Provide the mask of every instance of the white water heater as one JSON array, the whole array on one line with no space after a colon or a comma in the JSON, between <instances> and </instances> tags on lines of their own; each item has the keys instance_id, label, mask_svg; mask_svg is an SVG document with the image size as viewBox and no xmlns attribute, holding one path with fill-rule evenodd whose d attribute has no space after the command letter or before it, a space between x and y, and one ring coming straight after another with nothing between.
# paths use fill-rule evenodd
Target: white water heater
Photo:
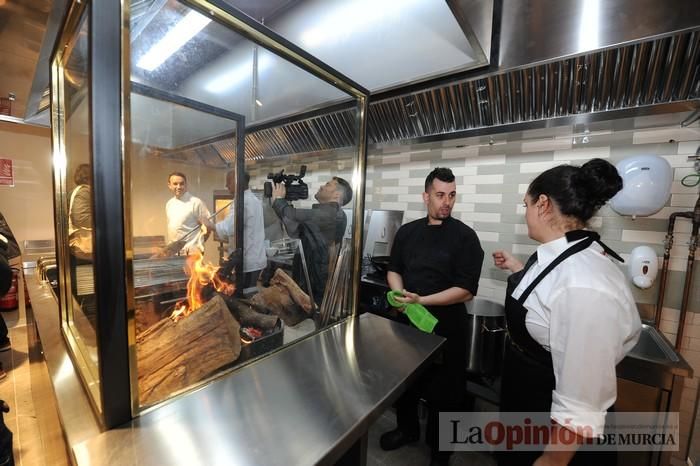
<instances>
[{"instance_id":1,"label":"white water heater","mask_svg":"<svg viewBox=\"0 0 700 466\"><path fill-rule=\"evenodd\" d=\"M611 208L620 215L643 216L651 215L659 211L666 203L669 197L673 179L672 169L669 163L661 157L653 155L641 155L623 159L615 165L623 181L623 189L614 196L610 201Z\"/></svg>"}]
</instances>

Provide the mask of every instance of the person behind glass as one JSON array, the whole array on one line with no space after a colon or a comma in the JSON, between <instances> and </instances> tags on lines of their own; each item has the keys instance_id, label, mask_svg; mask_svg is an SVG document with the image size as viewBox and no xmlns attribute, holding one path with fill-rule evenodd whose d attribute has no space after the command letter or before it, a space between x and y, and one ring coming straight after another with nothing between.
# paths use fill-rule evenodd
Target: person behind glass
<instances>
[{"instance_id":1,"label":"person behind glass","mask_svg":"<svg viewBox=\"0 0 700 466\"><path fill-rule=\"evenodd\" d=\"M467 316L464 303L476 296L484 255L479 239L473 229L451 216L456 198L456 182L452 171L447 168L436 168L426 178L423 199L427 209L427 216L404 225L397 231L391 251L387 280L391 289L403 293L397 300L404 303L418 303L423 305L439 320L433 332L446 338L441 362L435 363L396 402L397 428L381 435L380 444L384 450L392 450L418 440L420 431L417 409L420 397L428 402L428 421L425 440L431 449L431 464L447 464L451 452L439 451L438 440L438 419L440 411L457 411L462 409L466 392L466 352Z\"/></svg>"},{"instance_id":2,"label":"person behind glass","mask_svg":"<svg viewBox=\"0 0 700 466\"><path fill-rule=\"evenodd\" d=\"M590 427L593 436L602 435L606 414L616 400L616 366L635 345L640 335L641 323L633 297L626 283L625 275L610 258L623 259L601 242L597 233L584 229L594 213L622 188L622 181L614 166L601 159L593 159L580 167L565 165L555 167L542 173L530 184L524 199L528 236L541 244L525 266L505 250L493 252L495 266L513 272L508 281L506 300L506 316L509 340L505 355L501 395L501 410L505 412L548 412L555 429ZM616 452L591 452L574 444L561 451L544 444L542 451L501 454L498 465L616 465Z\"/></svg>"},{"instance_id":3,"label":"person behind glass","mask_svg":"<svg viewBox=\"0 0 700 466\"><path fill-rule=\"evenodd\" d=\"M80 164L76 169L74 175L75 188L71 192L69 200L69 224L68 228L70 248L72 256L75 257L78 264L88 263L92 263L92 215L91 194L92 174L90 164Z\"/></svg>"},{"instance_id":4,"label":"person behind glass","mask_svg":"<svg viewBox=\"0 0 700 466\"><path fill-rule=\"evenodd\" d=\"M94 295L88 294L78 296L78 277L77 270L79 266L90 266L93 262L93 237L91 192L92 178L92 172L90 164L79 164L74 173L75 187L70 194L69 203L68 225L70 260L69 265L71 281L71 292L86 313L94 317L93 311ZM92 274L81 274L81 285L89 285ZM82 286L83 290L93 288L92 286Z\"/></svg>"},{"instance_id":5,"label":"person behind glass","mask_svg":"<svg viewBox=\"0 0 700 466\"><path fill-rule=\"evenodd\" d=\"M315 304L321 304L328 279L328 271L332 268L331 264L337 258L345 231L347 223L347 217L341 207L349 203L352 198L352 189L347 181L339 177L334 177L320 187L314 198L319 202L312 205L312 209L296 209L286 198L286 188L284 184L274 184L272 196L273 201L272 208L280 219L290 237L301 239L308 268L310 283Z\"/></svg>"},{"instance_id":6,"label":"person behind glass","mask_svg":"<svg viewBox=\"0 0 700 466\"><path fill-rule=\"evenodd\" d=\"M244 248L243 259L243 271L244 275L243 286L247 288L255 285L261 270L265 268L267 263L264 241L265 237L262 202L255 196L249 188L250 175L243 172L244 206L244 233L243 244ZM235 224L234 220L235 210L233 202L229 207L228 213L225 219L215 225L217 236L222 239L227 238L229 243L228 250L229 255L234 251L234 228ZM226 174L226 186L229 192L235 196L236 188L235 171L231 170Z\"/></svg>"},{"instance_id":7,"label":"person behind glass","mask_svg":"<svg viewBox=\"0 0 700 466\"><path fill-rule=\"evenodd\" d=\"M334 177L319 188L314 198L319 202L312 205L312 209L296 209L285 199L286 193L286 186L281 183L273 185L273 208L283 223L289 235L296 239L299 235L298 231L301 224L313 223L319 228L329 247L341 242L347 225L347 218L341 207L349 203L352 198L352 188L347 181L339 177Z\"/></svg>"},{"instance_id":8,"label":"person behind glass","mask_svg":"<svg viewBox=\"0 0 700 466\"><path fill-rule=\"evenodd\" d=\"M182 172L172 172L168 177L168 188L174 195L166 204L168 243L179 241L183 243L179 250L181 254L186 255L196 249L203 253L204 243L208 237L209 232L216 227L210 220L211 215L205 204L198 198L190 194L187 190L187 178Z\"/></svg>"}]
</instances>

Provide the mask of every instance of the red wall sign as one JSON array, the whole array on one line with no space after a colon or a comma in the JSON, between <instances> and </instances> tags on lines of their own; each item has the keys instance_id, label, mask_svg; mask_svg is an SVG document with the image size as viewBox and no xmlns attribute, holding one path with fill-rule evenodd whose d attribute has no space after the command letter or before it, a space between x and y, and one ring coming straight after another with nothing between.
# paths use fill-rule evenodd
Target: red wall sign
<instances>
[{"instance_id":1,"label":"red wall sign","mask_svg":"<svg viewBox=\"0 0 700 466\"><path fill-rule=\"evenodd\" d=\"M9 186L14 186L14 179L13 164L11 159L6 159L0 158L0 185Z\"/></svg>"}]
</instances>

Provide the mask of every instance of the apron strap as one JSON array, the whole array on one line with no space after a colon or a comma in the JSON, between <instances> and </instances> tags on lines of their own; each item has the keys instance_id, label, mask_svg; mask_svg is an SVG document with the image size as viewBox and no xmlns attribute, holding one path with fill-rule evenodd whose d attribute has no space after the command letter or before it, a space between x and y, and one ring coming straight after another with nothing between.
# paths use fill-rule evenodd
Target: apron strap
<instances>
[{"instance_id":1,"label":"apron strap","mask_svg":"<svg viewBox=\"0 0 700 466\"><path fill-rule=\"evenodd\" d=\"M569 257L588 248L594 242L599 243L606 253L619 261L624 262L622 258L605 244L600 241L600 237L598 233L592 231L582 230L573 230L566 233L566 237L568 242L583 240L578 243L570 247L561 254L541 272L522 294L517 301L522 305L530 294L541 280L558 265ZM529 259L525 271L534 263L533 257L536 258L536 253Z\"/></svg>"},{"instance_id":2,"label":"apron strap","mask_svg":"<svg viewBox=\"0 0 700 466\"><path fill-rule=\"evenodd\" d=\"M612 257L623 264L626 261L621 257L613 250L601 241L600 240L600 235L594 231L582 230L573 230L566 233L566 237L568 242L570 242L586 238L592 238L594 242L598 243L604 250L606 254Z\"/></svg>"},{"instance_id":3,"label":"apron strap","mask_svg":"<svg viewBox=\"0 0 700 466\"><path fill-rule=\"evenodd\" d=\"M517 300L522 306L529 295L535 288L545 277L550 272L558 265L569 257L577 253L586 249L594 242L594 238L588 238L570 247L561 254L544 269L530 284Z\"/></svg>"}]
</instances>

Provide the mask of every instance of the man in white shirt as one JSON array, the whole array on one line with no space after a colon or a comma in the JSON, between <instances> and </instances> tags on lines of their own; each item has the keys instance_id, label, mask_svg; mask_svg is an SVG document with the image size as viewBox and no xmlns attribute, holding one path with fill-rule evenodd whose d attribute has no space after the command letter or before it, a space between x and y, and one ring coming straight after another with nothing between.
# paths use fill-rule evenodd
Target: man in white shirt
<instances>
[{"instance_id":1,"label":"man in white shirt","mask_svg":"<svg viewBox=\"0 0 700 466\"><path fill-rule=\"evenodd\" d=\"M243 244L244 248L243 259L244 287L254 286L261 270L265 268L267 263L264 240L265 234L262 203L252 192L249 188L250 175L243 172L244 205L244 216L243 220L244 228ZM229 244L228 251L230 255L234 250L234 218L235 210L232 203L226 218L215 225L217 236L221 239L228 239ZM226 180L226 186L230 193L235 196L236 190L235 172L232 170L227 173Z\"/></svg>"},{"instance_id":2,"label":"man in white shirt","mask_svg":"<svg viewBox=\"0 0 700 466\"><path fill-rule=\"evenodd\" d=\"M168 242L182 241L181 254L188 254L193 252L195 248L203 252L205 242L209 234L207 230L211 230L215 227L209 219L211 215L205 204L198 198L187 192L187 183L186 176L180 172L172 172L168 178L168 187L174 196L166 203L166 207ZM207 227L202 232L201 226ZM200 231L192 232L199 227Z\"/></svg>"}]
</instances>

